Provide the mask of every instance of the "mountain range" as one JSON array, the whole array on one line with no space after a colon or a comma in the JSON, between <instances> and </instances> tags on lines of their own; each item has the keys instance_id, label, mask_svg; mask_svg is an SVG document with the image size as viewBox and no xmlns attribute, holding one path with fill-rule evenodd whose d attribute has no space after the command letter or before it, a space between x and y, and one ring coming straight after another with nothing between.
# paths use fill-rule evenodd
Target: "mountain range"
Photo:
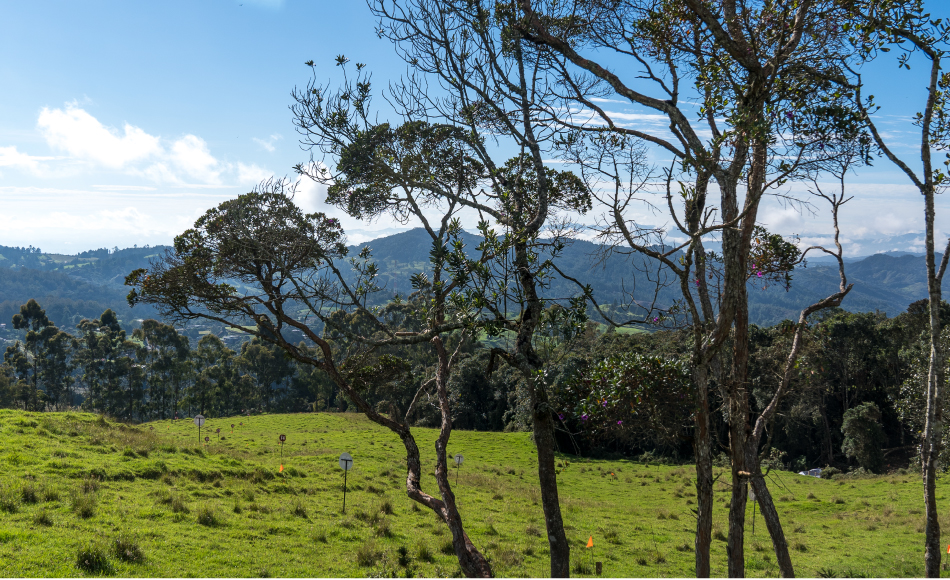
<instances>
[{"instance_id":1,"label":"mountain range","mask_svg":"<svg viewBox=\"0 0 950 580\"><path fill-rule=\"evenodd\" d=\"M27 299L35 298L43 305L51 319L62 327L73 327L82 318L97 317L107 308L112 308L128 326L135 320L156 315L149 307L129 308L125 300L128 290L123 284L125 275L134 269L143 267L166 250L165 246L90 251L72 255L42 253L37 249L0 246L0 323L9 321ZM656 287L655 281L663 272L646 260L616 251L605 255L601 246L578 239L566 247L559 260L560 266L565 273L592 287L599 304L614 305L629 302L631 292L634 300L648 302L655 298L660 305L669 305L680 295L677 286ZM858 312L881 311L892 317L905 310L913 302L927 297L924 258L914 254L896 252L849 259L845 271L854 286L842 308ZM774 286L764 289L749 283L750 319L758 325L770 325L785 319L796 319L801 309L835 291L838 285L837 266L824 259L810 261L806 266L795 271L790 289ZM365 246L370 246L379 268L384 297L411 292L410 275L429 268L430 239L422 229L413 229L351 247L354 255ZM579 293L576 284L558 277L551 280L544 294L549 299L563 299ZM467 248L473 251L480 238L466 233L463 238Z\"/></svg>"}]
</instances>

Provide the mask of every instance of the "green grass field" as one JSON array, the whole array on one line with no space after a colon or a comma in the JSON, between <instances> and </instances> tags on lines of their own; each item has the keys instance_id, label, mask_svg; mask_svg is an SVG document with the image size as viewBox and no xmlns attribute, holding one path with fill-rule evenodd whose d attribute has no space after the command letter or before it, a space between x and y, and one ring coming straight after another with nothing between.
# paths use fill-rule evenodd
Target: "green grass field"
<instances>
[{"instance_id":1,"label":"green grass field","mask_svg":"<svg viewBox=\"0 0 950 580\"><path fill-rule=\"evenodd\" d=\"M45 414L0 410L0 576L405 576L447 576L459 574L446 527L430 511L417 508L405 495L404 449L396 436L356 414L270 415L209 420L202 432L213 440L199 446L192 419L128 426L80 413ZM594 460L565 455L561 457L560 494L576 576L593 576L591 560L604 561L604 577L690 576L693 568L693 468ZM771 485L784 523L798 575L921 576L923 516L919 478L910 475L828 481L781 472ZM546 576L547 550L535 475L535 453L528 433L456 432L450 442L450 452L466 456L455 489L467 531L501 576ZM750 503L747 531L747 573L751 576L777 576L769 540L760 515L752 534L753 514ZM725 576L725 523L729 490L725 473L717 483L712 573ZM356 467L349 474L346 514L341 514L343 474L336 461L343 450L353 454ZM434 465L434 430L415 429L425 465ZM281 474L278 434L287 434ZM938 496L946 502L946 480L940 480ZM436 489L430 475L423 482L427 492ZM593 553L583 546L594 536Z\"/></svg>"}]
</instances>

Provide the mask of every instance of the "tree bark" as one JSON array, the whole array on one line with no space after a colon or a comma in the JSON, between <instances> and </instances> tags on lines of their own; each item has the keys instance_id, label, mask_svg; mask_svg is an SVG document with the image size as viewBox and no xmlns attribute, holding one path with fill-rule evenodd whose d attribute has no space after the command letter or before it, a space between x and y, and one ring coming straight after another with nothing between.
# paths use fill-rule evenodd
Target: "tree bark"
<instances>
[{"instance_id":1,"label":"tree bark","mask_svg":"<svg viewBox=\"0 0 950 580\"><path fill-rule=\"evenodd\" d=\"M708 395L708 378L705 366L695 365L693 372L694 385L697 390L697 403L695 419L694 448L696 467L697 519L694 547L695 553L695 573L697 578L709 578L711 573L710 552L712 534L713 486L711 440Z\"/></svg>"},{"instance_id":2,"label":"tree bark","mask_svg":"<svg viewBox=\"0 0 950 580\"><path fill-rule=\"evenodd\" d=\"M461 568L465 576L488 578L493 577L492 569L486 559L477 549L466 534L448 478L447 444L452 430L451 412L447 390L447 384L449 376L449 358L440 337L437 336L431 340L437 351L439 362L436 377L436 385L441 413L441 422L440 433L435 443L437 458L435 474L443 504L440 514L447 524L453 536L453 546Z\"/></svg>"},{"instance_id":3,"label":"tree bark","mask_svg":"<svg viewBox=\"0 0 950 580\"><path fill-rule=\"evenodd\" d=\"M942 401L943 397L942 391L945 379L945 354L940 340L941 330L941 323L939 315L941 299L941 281L936 271L934 239L934 194L932 186L925 194L925 204L927 267L929 298L930 354L927 385L927 399L926 420L922 440L922 463L926 520L925 529L925 576L930 577L939 577L942 554L935 485L937 462L940 452L940 443L943 433Z\"/></svg>"}]
</instances>

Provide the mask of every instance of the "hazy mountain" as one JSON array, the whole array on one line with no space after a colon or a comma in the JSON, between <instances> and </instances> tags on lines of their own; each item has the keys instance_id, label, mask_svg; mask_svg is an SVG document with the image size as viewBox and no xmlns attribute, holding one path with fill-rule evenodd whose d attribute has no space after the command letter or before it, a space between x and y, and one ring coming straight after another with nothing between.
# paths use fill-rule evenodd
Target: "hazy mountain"
<instances>
[{"instance_id":1,"label":"hazy mountain","mask_svg":"<svg viewBox=\"0 0 950 580\"><path fill-rule=\"evenodd\" d=\"M28 298L37 298L57 324L67 328L83 317L96 317L107 308L113 308L126 321L154 316L154 311L143 306L130 310L125 301L124 277L133 269L145 267L167 247L92 250L76 255L45 254L34 248L13 248L0 246L0 323L7 322ZM596 300L605 305L626 303L631 292L637 301L648 303L655 298L660 305L670 305L679 295L679 287L656 285L657 278L664 279L655 264L642 258L616 253L604 257L601 246L585 241L575 241L566 248L559 261L565 273L594 288ZM851 311L882 311L893 316L905 310L910 303L927 297L923 256L893 251L847 262L847 275L854 288L842 306ZM750 313L753 323L769 325L787 318L796 319L801 309L834 291L838 286L837 266L824 259L817 259L795 272L790 291L775 286L764 290L750 283ZM379 298L386 299L397 292L404 295L411 293L410 275L429 268L430 239L422 229L416 229L380 238L351 248L353 255L369 244L380 269L380 279L385 290ZM578 293L577 284L556 277L544 291L546 298L565 299ZM481 238L466 233L463 237L468 251L474 252Z\"/></svg>"}]
</instances>

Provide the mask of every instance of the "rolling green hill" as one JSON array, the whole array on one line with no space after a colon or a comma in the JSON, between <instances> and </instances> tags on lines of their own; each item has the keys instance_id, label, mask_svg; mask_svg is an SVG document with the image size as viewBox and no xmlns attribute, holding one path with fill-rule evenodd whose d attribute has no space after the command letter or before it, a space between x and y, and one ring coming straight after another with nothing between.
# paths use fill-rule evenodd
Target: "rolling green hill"
<instances>
[{"instance_id":1,"label":"rolling green hill","mask_svg":"<svg viewBox=\"0 0 950 580\"><path fill-rule=\"evenodd\" d=\"M29 413L0 409L0 577L112 575L136 577L252 576L446 576L459 574L445 525L406 497L404 451L397 437L356 414L270 415L209 419L202 434L211 435L210 445L198 445L196 428L189 419L130 426L79 413ZM692 468L623 461L603 461L563 455L558 458L561 502L576 576L592 576L591 561L603 561L606 577L690 576L693 567ZM918 479L910 474L830 481L773 471L770 477L799 575L920 576L923 522ZM456 431L448 451L466 455L454 489L466 528L475 544L488 555L498 576L546 576L547 552L530 434ZM755 518L750 505L747 522L747 574L773 577L778 573L761 517ZM729 488L722 477L715 488L713 575L725 576L725 531ZM346 514L341 513L342 475L336 459L343 450L352 453L356 467L349 475ZM435 430L414 430L427 467L433 465ZM937 499L947 502L947 482L939 481ZM282 460L277 436L287 434ZM434 479L426 475L422 487L433 491ZM595 542L592 552L584 547L591 536Z\"/></svg>"}]
</instances>

